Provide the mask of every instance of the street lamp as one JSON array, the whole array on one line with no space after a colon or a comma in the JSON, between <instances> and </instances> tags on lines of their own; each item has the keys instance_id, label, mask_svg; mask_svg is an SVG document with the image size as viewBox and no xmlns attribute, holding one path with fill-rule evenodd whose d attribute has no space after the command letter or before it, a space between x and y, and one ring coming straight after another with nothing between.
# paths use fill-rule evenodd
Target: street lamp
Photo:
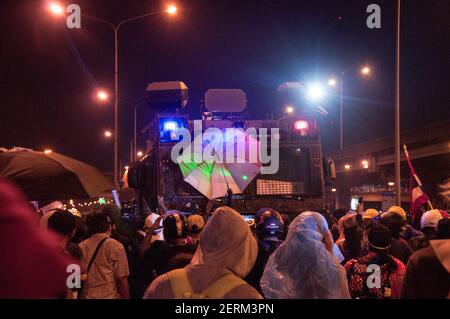
<instances>
[{"instance_id":1,"label":"street lamp","mask_svg":"<svg viewBox=\"0 0 450 319\"><path fill-rule=\"evenodd\" d=\"M142 151L138 151L136 154L139 158L143 156L143 152Z\"/></svg>"},{"instance_id":2,"label":"street lamp","mask_svg":"<svg viewBox=\"0 0 450 319\"><path fill-rule=\"evenodd\" d=\"M107 92L103 90L99 90L97 93L97 96L98 100L102 101L103 102L107 100L108 100L109 96Z\"/></svg>"},{"instance_id":3,"label":"street lamp","mask_svg":"<svg viewBox=\"0 0 450 319\"><path fill-rule=\"evenodd\" d=\"M44 152L45 154L49 154L53 152L52 151L51 149L45 149Z\"/></svg>"},{"instance_id":4,"label":"street lamp","mask_svg":"<svg viewBox=\"0 0 450 319\"><path fill-rule=\"evenodd\" d=\"M328 85L334 87L336 86L337 82L338 81L334 78L330 78L328 81Z\"/></svg>"},{"instance_id":5,"label":"street lamp","mask_svg":"<svg viewBox=\"0 0 450 319\"><path fill-rule=\"evenodd\" d=\"M171 15L173 15L177 13L177 7L174 5L169 5L165 11L167 13Z\"/></svg>"},{"instance_id":6,"label":"street lamp","mask_svg":"<svg viewBox=\"0 0 450 319\"><path fill-rule=\"evenodd\" d=\"M117 137L125 141L129 142L130 146L130 162L134 161L133 160L133 140L122 136ZM106 130L105 132L104 130L104 136L109 139L110 138L114 135L113 134L110 130ZM116 141L116 138L115 139Z\"/></svg>"},{"instance_id":7,"label":"street lamp","mask_svg":"<svg viewBox=\"0 0 450 319\"><path fill-rule=\"evenodd\" d=\"M339 84L340 106L340 127L339 131L340 139L340 150L344 149L343 148L343 85L345 72L341 72L341 74L339 80ZM365 66L361 68L360 72L363 76L367 76L371 74L371 69L369 66ZM334 78L330 78L328 81L328 85L334 87L336 87L338 79Z\"/></svg>"},{"instance_id":8,"label":"street lamp","mask_svg":"<svg viewBox=\"0 0 450 319\"><path fill-rule=\"evenodd\" d=\"M58 3L54 2L49 5L49 10L55 15L59 16L64 14L64 8Z\"/></svg>"},{"instance_id":9,"label":"street lamp","mask_svg":"<svg viewBox=\"0 0 450 319\"><path fill-rule=\"evenodd\" d=\"M361 68L361 71L360 71L363 76L367 76L370 75L371 71L371 68L369 66L365 66Z\"/></svg>"},{"instance_id":10,"label":"street lamp","mask_svg":"<svg viewBox=\"0 0 450 319\"><path fill-rule=\"evenodd\" d=\"M114 175L114 184L115 188L118 188L118 143L119 131L118 127L119 117L119 81L118 58L118 50L119 52L118 43L118 33L120 29L124 24L160 13L162 11L154 11L123 20L116 24L114 24L106 20L85 14L82 14L82 17L105 24L113 30L114 34L114 89L115 93L114 100ZM50 6L50 10L55 14L59 15L63 14L64 10L61 6L55 4ZM169 5L164 12L169 15L173 16L177 11L177 7L174 5ZM103 99L98 96L102 101Z\"/></svg>"},{"instance_id":11,"label":"street lamp","mask_svg":"<svg viewBox=\"0 0 450 319\"><path fill-rule=\"evenodd\" d=\"M293 114L294 112L294 107L290 105L286 106L285 112L288 114Z\"/></svg>"}]
</instances>

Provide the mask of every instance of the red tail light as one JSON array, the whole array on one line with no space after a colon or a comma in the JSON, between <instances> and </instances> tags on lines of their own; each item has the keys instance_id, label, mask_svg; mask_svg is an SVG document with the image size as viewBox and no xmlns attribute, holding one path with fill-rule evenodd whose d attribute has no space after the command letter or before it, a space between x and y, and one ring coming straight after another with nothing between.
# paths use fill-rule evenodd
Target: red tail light
<instances>
[{"instance_id":1,"label":"red tail light","mask_svg":"<svg viewBox=\"0 0 450 319\"><path fill-rule=\"evenodd\" d=\"M299 132L301 136L307 136L309 131L309 122L304 120L296 120L294 124L294 129Z\"/></svg>"}]
</instances>

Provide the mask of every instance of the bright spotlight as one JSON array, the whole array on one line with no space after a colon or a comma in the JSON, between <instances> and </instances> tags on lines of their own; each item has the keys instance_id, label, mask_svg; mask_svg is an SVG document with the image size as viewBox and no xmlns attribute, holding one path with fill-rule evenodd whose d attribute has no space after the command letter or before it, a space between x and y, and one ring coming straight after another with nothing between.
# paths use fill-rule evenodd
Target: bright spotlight
<instances>
[{"instance_id":1,"label":"bright spotlight","mask_svg":"<svg viewBox=\"0 0 450 319\"><path fill-rule=\"evenodd\" d=\"M308 99L314 102L316 102L322 100L324 96L324 91L322 87L320 85L316 84L312 84L308 87L307 91L307 95Z\"/></svg>"}]
</instances>

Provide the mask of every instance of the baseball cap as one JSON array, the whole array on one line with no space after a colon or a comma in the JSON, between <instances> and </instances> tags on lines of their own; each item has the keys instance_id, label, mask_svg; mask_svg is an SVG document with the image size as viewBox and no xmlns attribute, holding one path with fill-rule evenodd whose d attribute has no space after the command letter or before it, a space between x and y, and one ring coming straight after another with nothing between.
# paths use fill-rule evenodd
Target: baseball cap
<instances>
[{"instance_id":1,"label":"baseball cap","mask_svg":"<svg viewBox=\"0 0 450 319\"><path fill-rule=\"evenodd\" d=\"M437 229L438 222L443 218L442 215L439 210L431 210L424 213L421 218L421 222L420 223L421 229L429 227L432 228Z\"/></svg>"}]
</instances>

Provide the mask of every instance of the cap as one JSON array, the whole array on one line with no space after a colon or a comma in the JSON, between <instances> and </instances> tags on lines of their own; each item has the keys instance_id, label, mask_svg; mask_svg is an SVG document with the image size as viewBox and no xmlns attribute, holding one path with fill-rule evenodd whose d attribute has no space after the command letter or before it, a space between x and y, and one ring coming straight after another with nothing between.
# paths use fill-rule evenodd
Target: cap
<instances>
[{"instance_id":1,"label":"cap","mask_svg":"<svg viewBox=\"0 0 450 319\"><path fill-rule=\"evenodd\" d=\"M406 213L402 207L398 206L391 206L388 210L389 213L393 213L398 215L402 217L403 220L406 220Z\"/></svg>"},{"instance_id":2,"label":"cap","mask_svg":"<svg viewBox=\"0 0 450 319\"><path fill-rule=\"evenodd\" d=\"M435 209L437 210L431 210L426 212L422 215L420 224L421 228L421 229L429 227L432 228L437 229L438 222L443 218L442 215L439 210Z\"/></svg>"}]
</instances>

